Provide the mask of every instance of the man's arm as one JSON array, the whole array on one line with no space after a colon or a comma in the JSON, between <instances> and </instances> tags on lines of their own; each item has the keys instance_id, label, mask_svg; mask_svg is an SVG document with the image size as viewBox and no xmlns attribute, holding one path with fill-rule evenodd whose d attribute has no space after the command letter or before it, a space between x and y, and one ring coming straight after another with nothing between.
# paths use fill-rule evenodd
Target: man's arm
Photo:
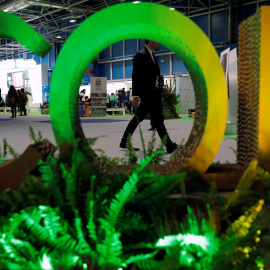
<instances>
[{"instance_id":1,"label":"man's arm","mask_svg":"<svg viewBox=\"0 0 270 270\"><path fill-rule=\"evenodd\" d=\"M146 77L148 73L145 70L145 55L141 54L142 53L137 53L133 60L132 82L132 94L134 97L138 96L142 96L144 92L144 88L146 87L145 83L147 82L147 77Z\"/></svg>"}]
</instances>

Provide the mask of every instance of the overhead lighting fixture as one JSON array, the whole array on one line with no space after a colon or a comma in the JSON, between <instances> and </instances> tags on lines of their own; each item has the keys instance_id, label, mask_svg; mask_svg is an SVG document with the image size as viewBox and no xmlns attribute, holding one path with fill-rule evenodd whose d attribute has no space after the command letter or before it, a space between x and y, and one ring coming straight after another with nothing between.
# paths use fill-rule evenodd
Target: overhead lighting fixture
<instances>
[{"instance_id":1,"label":"overhead lighting fixture","mask_svg":"<svg viewBox=\"0 0 270 270\"><path fill-rule=\"evenodd\" d=\"M60 39L61 37L59 34L56 38Z\"/></svg>"},{"instance_id":2,"label":"overhead lighting fixture","mask_svg":"<svg viewBox=\"0 0 270 270\"><path fill-rule=\"evenodd\" d=\"M6 9L2 11L7 12L10 10Z\"/></svg>"},{"instance_id":3,"label":"overhead lighting fixture","mask_svg":"<svg viewBox=\"0 0 270 270\"><path fill-rule=\"evenodd\" d=\"M136 4L140 3L140 1L133 1L134 4Z\"/></svg>"},{"instance_id":4,"label":"overhead lighting fixture","mask_svg":"<svg viewBox=\"0 0 270 270\"><path fill-rule=\"evenodd\" d=\"M70 18L69 22L73 23L77 21L75 19L71 19Z\"/></svg>"},{"instance_id":5,"label":"overhead lighting fixture","mask_svg":"<svg viewBox=\"0 0 270 270\"><path fill-rule=\"evenodd\" d=\"M170 10L175 10L175 8L171 7Z\"/></svg>"}]
</instances>

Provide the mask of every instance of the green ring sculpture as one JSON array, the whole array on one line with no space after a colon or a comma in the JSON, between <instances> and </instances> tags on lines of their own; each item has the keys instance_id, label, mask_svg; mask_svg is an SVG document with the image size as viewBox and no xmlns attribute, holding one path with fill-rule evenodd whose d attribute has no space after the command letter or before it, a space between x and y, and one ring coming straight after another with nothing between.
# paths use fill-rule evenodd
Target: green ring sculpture
<instances>
[{"instance_id":1,"label":"green ring sculpture","mask_svg":"<svg viewBox=\"0 0 270 270\"><path fill-rule=\"evenodd\" d=\"M172 11L167 7L150 3L125 3L112 6L94 14L82 23L71 35L61 50L56 63L51 81L50 106L50 116L57 144L63 149L65 145L73 145L75 138L84 138L77 110L78 90L86 69L95 57L108 46L121 40L137 38L154 40L170 48L183 61L191 76L194 86L196 102L196 118L188 141L182 150L173 161L166 164L167 169L178 167L189 166L202 172L206 170L215 156L222 140L225 130L227 114L227 94L224 74L217 53L206 35L188 18L176 11Z\"/></svg>"},{"instance_id":2,"label":"green ring sculpture","mask_svg":"<svg viewBox=\"0 0 270 270\"><path fill-rule=\"evenodd\" d=\"M37 32L21 19L15 15L0 10L0 37L10 39L16 40L22 45L34 53L43 57L52 49L52 47L49 42L48 42Z\"/></svg>"}]
</instances>

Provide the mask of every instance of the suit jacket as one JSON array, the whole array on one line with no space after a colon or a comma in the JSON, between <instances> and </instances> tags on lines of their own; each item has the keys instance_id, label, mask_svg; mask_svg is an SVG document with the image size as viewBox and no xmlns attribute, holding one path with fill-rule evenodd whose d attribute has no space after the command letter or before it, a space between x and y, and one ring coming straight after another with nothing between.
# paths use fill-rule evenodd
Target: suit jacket
<instances>
[{"instance_id":1,"label":"suit jacket","mask_svg":"<svg viewBox=\"0 0 270 270\"><path fill-rule=\"evenodd\" d=\"M142 97L149 96L156 93L157 89L156 88L156 80L160 81L160 70L158 65L156 61L154 63L150 54L146 47L145 47L137 53L133 59L132 83L132 95Z\"/></svg>"}]
</instances>

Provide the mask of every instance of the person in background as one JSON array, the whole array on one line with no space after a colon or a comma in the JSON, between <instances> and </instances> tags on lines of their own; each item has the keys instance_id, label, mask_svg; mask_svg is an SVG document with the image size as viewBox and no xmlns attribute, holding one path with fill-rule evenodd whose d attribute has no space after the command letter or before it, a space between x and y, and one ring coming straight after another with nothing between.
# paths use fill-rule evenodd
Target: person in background
<instances>
[{"instance_id":1,"label":"person in background","mask_svg":"<svg viewBox=\"0 0 270 270\"><path fill-rule=\"evenodd\" d=\"M12 115L10 118L15 118L16 116L16 106L19 96L14 86L12 85L11 85L8 92L8 96L11 109Z\"/></svg>"},{"instance_id":2,"label":"person in background","mask_svg":"<svg viewBox=\"0 0 270 270\"><path fill-rule=\"evenodd\" d=\"M80 100L82 104L81 108L83 109L80 111L82 111L80 116L85 116L85 97L86 89L82 89L84 90L81 90L80 95Z\"/></svg>"},{"instance_id":3,"label":"person in background","mask_svg":"<svg viewBox=\"0 0 270 270\"><path fill-rule=\"evenodd\" d=\"M114 93L111 93L110 100L110 104L111 108L114 108L116 104L116 100L117 101L115 94L114 96Z\"/></svg>"},{"instance_id":4,"label":"person in background","mask_svg":"<svg viewBox=\"0 0 270 270\"><path fill-rule=\"evenodd\" d=\"M91 105L91 97L89 97L87 101L89 104L90 107Z\"/></svg>"},{"instance_id":5,"label":"person in background","mask_svg":"<svg viewBox=\"0 0 270 270\"><path fill-rule=\"evenodd\" d=\"M155 127L160 138L164 143L166 147L167 153L172 153L176 149L178 145L172 142L167 132L164 122L164 118L162 112L162 104L161 95L162 91L169 92L169 89L165 86L161 84L161 76L159 67L153 53L158 47L158 43L151 40L145 40L145 47L137 53L133 59L132 84L133 106L138 108L136 113L127 126L120 143L120 148L126 149L128 136L133 134L137 127L139 122L142 122L149 112L152 124ZM138 148L134 148L134 150L139 150Z\"/></svg>"},{"instance_id":6,"label":"person in background","mask_svg":"<svg viewBox=\"0 0 270 270\"><path fill-rule=\"evenodd\" d=\"M130 91L131 90L127 91L126 99L126 103L127 109L129 112L130 113L131 113L131 109L132 103L130 99Z\"/></svg>"},{"instance_id":7,"label":"person in background","mask_svg":"<svg viewBox=\"0 0 270 270\"><path fill-rule=\"evenodd\" d=\"M24 88L21 88L19 98L18 104L20 108L20 113L19 117L20 116L24 115L22 114L23 112L25 116L27 115L26 108L25 106L27 102L27 97L24 91Z\"/></svg>"},{"instance_id":8,"label":"person in background","mask_svg":"<svg viewBox=\"0 0 270 270\"><path fill-rule=\"evenodd\" d=\"M120 90L119 93L119 99L120 103L119 106L120 104L119 108L125 108L126 96L124 90Z\"/></svg>"},{"instance_id":9,"label":"person in background","mask_svg":"<svg viewBox=\"0 0 270 270\"><path fill-rule=\"evenodd\" d=\"M20 107L19 102L21 94L20 90L16 90L18 95L16 102L16 107L18 112L20 112Z\"/></svg>"},{"instance_id":10,"label":"person in background","mask_svg":"<svg viewBox=\"0 0 270 270\"><path fill-rule=\"evenodd\" d=\"M0 96L0 107L5 107L5 103L4 99Z\"/></svg>"}]
</instances>

